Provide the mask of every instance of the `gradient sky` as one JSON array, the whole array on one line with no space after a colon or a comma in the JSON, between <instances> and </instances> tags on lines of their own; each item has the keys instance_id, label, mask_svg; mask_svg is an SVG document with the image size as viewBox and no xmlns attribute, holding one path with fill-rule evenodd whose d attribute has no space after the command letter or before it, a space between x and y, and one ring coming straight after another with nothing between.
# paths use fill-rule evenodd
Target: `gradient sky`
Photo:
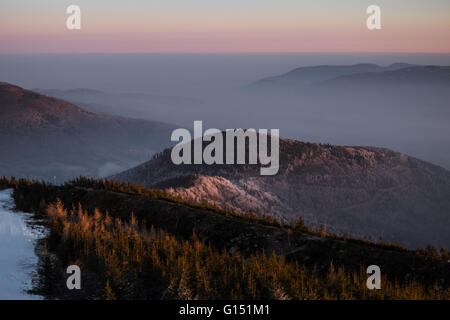
<instances>
[{"instance_id":1,"label":"gradient sky","mask_svg":"<svg viewBox=\"0 0 450 320\"><path fill-rule=\"evenodd\" d=\"M450 53L450 0L340 0L316 0L312 1L292 0L111 0L0 0L0 53L44 53L147 52L431 52ZM382 10L382 30L370 31L366 28L366 7L371 4L378 4ZM82 30L72 31L66 29L66 8L71 4L80 5L82 13Z\"/></svg>"}]
</instances>

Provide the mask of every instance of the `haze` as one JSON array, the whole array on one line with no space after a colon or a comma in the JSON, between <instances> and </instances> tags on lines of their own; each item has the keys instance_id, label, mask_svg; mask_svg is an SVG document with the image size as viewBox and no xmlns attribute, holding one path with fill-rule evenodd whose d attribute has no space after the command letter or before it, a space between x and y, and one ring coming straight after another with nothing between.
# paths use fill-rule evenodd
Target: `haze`
<instances>
[{"instance_id":1,"label":"haze","mask_svg":"<svg viewBox=\"0 0 450 320\"><path fill-rule=\"evenodd\" d=\"M450 169L450 112L446 90L425 89L418 91L412 88L387 92L375 87L358 93L351 89L332 95L311 94L300 96L273 95L268 96L250 95L242 90L249 84L262 78L285 73L296 67L314 65L352 64L366 62L388 65L397 62L425 65L450 65L450 55L439 54L215 54L153 54L93 55L0 55L1 80L31 89L63 89L86 88L100 90L106 93L102 97L77 93L73 96L62 96L89 110L164 122L191 129L194 120L203 120L205 128L216 127L220 129L241 127L248 128L279 128L282 137L293 138L304 141L321 142L343 145L369 145L386 147L409 154ZM140 93L136 95L114 96L120 93Z\"/></svg>"}]
</instances>

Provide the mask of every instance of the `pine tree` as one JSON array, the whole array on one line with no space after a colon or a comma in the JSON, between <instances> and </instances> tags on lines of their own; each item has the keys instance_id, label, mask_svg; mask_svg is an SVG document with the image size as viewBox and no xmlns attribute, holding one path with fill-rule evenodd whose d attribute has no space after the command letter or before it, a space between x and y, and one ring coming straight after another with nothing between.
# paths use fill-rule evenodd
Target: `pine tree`
<instances>
[{"instance_id":1,"label":"pine tree","mask_svg":"<svg viewBox=\"0 0 450 320\"><path fill-rule=\"evenodd\" d=\"M116 297L113 290L112 289L110 285L109 280L107 280L104 289L104 296L105 300L116 300Z\"/></svg>"}]
</instances>

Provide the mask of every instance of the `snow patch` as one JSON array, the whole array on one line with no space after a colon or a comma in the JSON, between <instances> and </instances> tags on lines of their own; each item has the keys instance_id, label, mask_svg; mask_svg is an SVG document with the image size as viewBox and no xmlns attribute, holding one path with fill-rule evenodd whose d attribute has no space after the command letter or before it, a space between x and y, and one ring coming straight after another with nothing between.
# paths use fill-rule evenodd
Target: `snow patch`
<instances>
[{"instance_id":1,"label":"snow patch","mask_svg":"<svg viewBox=\"0 0 450 320\"><path fill-rule=\"evenodd\" d=\"M38 259L34 251L36 240L44 236L44 230L41 228L32 228L28 222L32 215L13 211L14 205L12 197L12 189L0 191L0 295L0 300L21 300L42 299L38 296L29 294L25 291L31 289L32 284L31 280L32 274L37 268Z\"/></svg>"}]
</instances>

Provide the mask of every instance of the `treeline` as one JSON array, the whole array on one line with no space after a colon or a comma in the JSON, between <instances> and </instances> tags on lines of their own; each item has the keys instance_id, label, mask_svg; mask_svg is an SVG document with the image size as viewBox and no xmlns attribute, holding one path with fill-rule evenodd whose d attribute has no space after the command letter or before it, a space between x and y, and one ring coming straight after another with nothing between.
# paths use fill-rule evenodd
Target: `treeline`
<instances>
[{"instance_id":1,"label":"treeline","mask_svg":"<svg viewBox=\"0 0 450 320\"><path fill-rule=\"evenodd\" d=\"M81 176L60 186L56 186L48 183L30 180L2 177L0 179L0 189L11 188L16 189L15 196L16 205L22 210L30 212L43 212L45 205L42 201L47 199L55 190L77 188L82 188L124 193L138 196L150 199L158 199L180 204L195 208L207 210L227 216L248 219L266 225L279 226L284 225L275 218L268 216L262 216L251 212L239 213L230 210L226 210L208 203L193 203L178 197L173 196L161 189L147 188L138 184L125 183L106 179L95 179ZM298 221L292 224L296 228L302 227L303 231L314 231L305 226L301 217Z\"/></svg>"},{"instance_id":2,"label":"treeline","mask_svg":"<svg viewBox=\"0 0 450 320\"><path fill-rule=\"evenodd\" d=\"M0 179L0 185L15 188L14 197L16 205L19 209L27 212L44 213L48 203L56 200L54 195L60 190L71 190L74 188L80 188L115 192L133 195L150 199L158 199L174 203L185 205L191 208L206 210L237 219L243 219L263 225L284 228L292 233L304 233L312 235L368 245L398 251L411 252L400 244L394 243L380 239L377 243L369 238L356 239L334 233L328 233L324 227L318 230L305 225L304 221L301 217L296 221L288 223L282 223L273 217L267 216L261 216L251 212L243 213L238 213L208 204L192 203L181 198L174 197L162 190L156 189L146 188L141 185L121 182L105 179L96 179L84 177L80 177L61 186L56 186L43 182L30 181L23 179L17 180L14 178L8 179L4 177ZM450 254L447 248L436 249L433 245L429 245L424 248L419 248L413 251L415 254L422 257L440 259L447 261L450 260ZM140 217L144 219L147 217Z\"/></svg>"},{"instance_id":3,"label":"treeline","mask_svg":"<svg viewBox=\"0 0 450 320\"><path fill-rule=\"evenodd\" d=\"M4 176L0 177L0 190L2 190L10 188L15 188L19 183L20 182L25 182L25 180L18 180L14 177L8 178Z\"/></svg>"},{"instance_id":4,"label":"treeline","mask_svg":"<svg viewBox=\"0 0 450 320\"><path fill-rule=\"evenodd\" d=\"M143 227L132 215L128 223L96 210L92 216L80 206L67 211L60 201L48 206L46 212L51 221L51 231L47 239L47 245L50 252L55 252L59 267L77 264L82 268L83 279L90 278L89 282L83 281L83 294L94 299L313 299L450 299L450 291L439 288L438 284L427 288L412 278L403 284L383 279L383 290L368 290L366 286L367 274L363 268L358 272L347 272L330 264L328 272L324 275L297 263L289 263L273 254L259 253L246 258L236 252L220 251L198 240L194 233L189 240L181 241L161 230ZM47 270L41 268L41 278L58 271L62 274L64 269L57 270L54 264L48 263L51 259L47 257ZM70 298L72 293L64 288L65 282L59 288L54 288L57 297ZM51 292L46 292L42 285L43 293L51 296ZM46 279L41 279L41 284L46 284Z\"/></svg>"},{"instance_id":5,"label":"treeline","mask_svg":"<svg viewBox=\"0 0 450 320\"><path fill-rule=\"evenodd\" d=\"M267 215L258 215L252 212L237 213L231 210L225 210L220 207L207 203L194 203L179 197L176 197L160 189L152 188L148 188L136 183L127 183L105 179L95 179L82 176L67 183L66 186L73 187L78 187L91 188L97 190L101 190L126 193L141 196L152 199L160 199L189 206L194 208L205 209L228 216L248 219L266 225L279 226L284 225L275 218ZM309 229L304 224L302 219L300 217L299 221L294 223L298 229L301 225L305 232Z\"/></svg>"}]
</instances>

